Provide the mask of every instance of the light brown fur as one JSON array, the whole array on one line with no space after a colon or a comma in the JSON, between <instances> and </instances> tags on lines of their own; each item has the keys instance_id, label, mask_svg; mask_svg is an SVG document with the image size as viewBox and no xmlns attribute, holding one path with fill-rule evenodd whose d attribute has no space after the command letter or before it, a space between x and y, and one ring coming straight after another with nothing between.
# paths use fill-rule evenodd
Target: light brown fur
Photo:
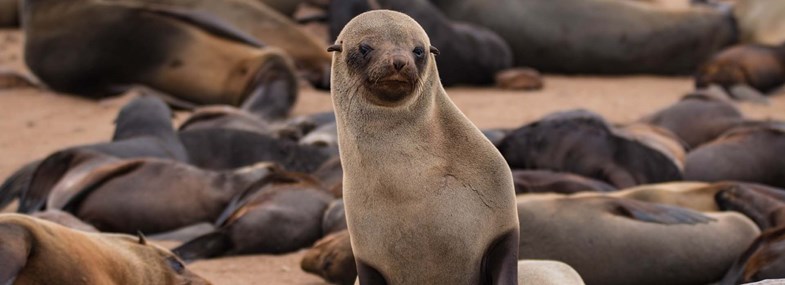
<instances>
[{"instance_id":1,"label":"light brown fur","mask_svg":"<svg viewBox=\"0 0 785 285\"><path fill-rule=\"evenodd\" d=\"M422 28L411 18L401 13L381 10L361 14L348 23L338 38L333 59L332 96L337 118L340 154L344 169L344 198L351 241L357 261L377 270L389 284L477 284L490 277L481 275L483 257L496 239L518 230L511 172L497 150L448 98L440 83L434 60L435 56L428 53L430 42ZM510 251L502 263L513 268L509 270L503 269L504 282L516 283L517 267ZM361 44L369 44L374 50L367 56L372 59L361 70L350 63L361 54ZM407 63L402 72L385 77L390 62L399 59ZM422 61L409 60L418 48L424 48ZM406 83L384 81L390 78L410 80ZM361 283L363 281L363 267L358 265ZM409 70L415 63L420 64L416 71ZM406 72L417 72L413 78Z\"/></svg>"},{"instance_id":2,"label":"light brown fur","mask_svg":"<svg viewBox=\"0 0 785 285\"><path fill-rule=\"evenodd\" d=\"M191 284L196 285L209 283L183 267L177 272L182 263L169 251L154 245L141 243L135 237L124 235L89 233L74 230L49 222L25 216L13 214L3 214L0 218L0 262L3 266L0 270L0 284L23 284L27 285L48 284L75 285L79 284L134 285L156 284L169 285Z\"/></svg>"},{"instance_id":3,"label":"light brown fur","mask_svg":"<svg viewBox=\"0 0 785 285\"><path fill-rule=\"evenodd\" d=\"M553 197L549 198L520 196L518 202L519 216L523 232L520 243L520 258L525 259L546 259L562 261L575 268L587 284L706 284L719 280L737 257L741 254L760 232L755 224L741 214L731 212L705 214L710 220L698 221L682 220L685 215L700 215L682 209L670 208L623 199L604 197ZM625 204L636 207L644 205L642 218L654 218L654 222L628 216Z\"/></svg>"}]
</instances>

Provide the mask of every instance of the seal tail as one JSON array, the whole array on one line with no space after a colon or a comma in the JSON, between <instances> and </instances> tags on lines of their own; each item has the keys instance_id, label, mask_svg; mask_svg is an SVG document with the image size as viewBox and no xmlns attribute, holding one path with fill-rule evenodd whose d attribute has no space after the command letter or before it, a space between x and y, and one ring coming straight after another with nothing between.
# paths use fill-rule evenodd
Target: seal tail
<instances>
[{"instance_id":1,"label":"seal tail","mask_svg":"<svg viewBox=\"0 0 785 285\"><path fill-rule=\"evenodd\" d=\"M186 262L191 262L200 259L216 257L223 255L233 249L234 246L229 236L225 233L221 231L214 231L189 241L171 251Z\"/></svg>"},{"instance_id":2,"label":"seal tail","mask_svg":"<svg viewBox=\"0 0 785 285\"><path fill-rule=\"evenodd\" d=\"M2 209L9 205L13 200L22 196L29 188L30 182L35 171L42 161L38 160L26 165L15 172L5 180L5 181L0 187L0 209Z\"/></svg>"}]
</instances>

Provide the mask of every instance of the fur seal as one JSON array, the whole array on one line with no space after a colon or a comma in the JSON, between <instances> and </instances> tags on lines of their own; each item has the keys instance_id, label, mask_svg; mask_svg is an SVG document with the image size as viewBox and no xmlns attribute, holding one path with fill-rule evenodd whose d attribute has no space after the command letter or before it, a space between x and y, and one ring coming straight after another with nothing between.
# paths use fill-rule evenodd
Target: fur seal
<instances>
[{"instance_id":1,"label":"fur seal","mask_svg":"<svg viewBox=\"0 0 785 285\"><path fill-rule=\"evenodd\" d=\"M759 183L777 187L785 188L785 161L772 154L785 152L785 130L764 123L756 126L736 128L731 130L713 142L704 145L692 151L687 155L684 176L686 180L712 182L730 180Z\"/></svg>"},{"instance_id":2,"label":"fur seal","mask_svg":"<svg viewBox=\"0 0 785 285\"><path fill-rule=\"evenodd\" d=\"M30 164L21 169L11 177L9 181L18 177L23 178L20 183L8 184L17 188L11 192L17 193L21 198L19 210L23 213L29 213L40 209L45 205L36 203L45 201L50 187L38 188L48 192L38 193L28 191L31 181L45 180L44 184L54 185L58 181L66 184L70 183L61 180L67 172L72 179L77 179L98 166L120 159L128 158L151 157L187 162L189 158L185 149L173 128L171 122L172 112L164 102L157 98L150 96L141 96L126 104L120 111L115 121L115 130L111 142L72 147L53 153L34 166ZM81 152L106 154L97 159L92 156L81 156Z\"/></svg>"},{"instance_id":3,"label":"fur seal","mask_svg":"<svg viewBox=\"0 0 785 285\"><path fill-rule=\"evenodd\" d=\"M785 42L785 7L782 2L762 0L739 0L734 7L733 13L738 24L741 36L740 40L745 43L749 43L775 45Z\"/></svg>"},{"instance_id":4,"label":"fur seal","mask_svg":"<svg viewBox=\"0 0 785 285\"><path fill-rule=\"evenodd\" d=\"M332 198L319 184L316 180L306 175L291 173L276 173L270 179L269 184L259 191L251 192L235 198L216 221L216 230L187 242L172 251L187 261L226 255L265 253L279 254L294 251L311 245L322 236L321 219L324 212Z\"/></svg>"},{"instance_id":5,"label":"fur seal","mask_svg":"<svg viewBox=\"0 0 785 285\"><path fill-rule=\"evenodd\" d=\"M0 259L3 265L0 269L0 284L61 284L65 285L88 284L126 285L159 284L189 284L198 285L210 283L188 270L176 256L166 249L147 243L143 237L137 239L131 236L125 235L90 233L73 230L56 224L31 217L13 214L2 214L0 218Z\"/></svg>"},{"instance_id":6,"label":"fur seal","mask_svg":"<svg viewBox=\"0 0 785 285\"><path fill-rule=\"evenodd\" d=\"M606 182L618 188L624 188L642 184L681 180L681 164L678 150L673 149L673 142L661 143L667 138L657 135L646 135L610 126L603 118L596 114L585 110L573 110L551 114L537 121L521 127L511 132L497 145L499 150L513 169L535 169L574 173Z\"/></svg>"},{"instance_id":7,"label":"fur seal","mask_svg":"<svg viewBox=\"0 0 785 285\"><path fill-rule=\"evenodd\" d=\"M7 183L2 186L3 201L14 198L8 195L17 195L21 198L19 211L23 213L30 213L42 208L50 190L58 181L67 184L71 183L62 179L68 172L70 179L77 179L95 168L118 159L148 157L153 157L188 162L189 158L185 149L173 128L171 122L172 112L164 102L157 98L150 96L141 96L126 104L120 111L115 121L115 130L111 142L66 148L50 155L35 165L29 164L10 177L7 182L20 178L17 182ZM31 181L37 181L51 186L37 189L45 191L41 193L28 191ZM80 155L84 152L106 154L99 157Z\"/></svg>"},{"instance_id":8,"label":"fur seal","mask_svg":"<svg viewBox=\"0 0 785 285\"><path fill-rule=\"evenodd\" d=\"M658 126L667 129L676 135L691 148L695 148L716 138L726 131L743 123L745 120L742 114L729 100L702 93L694 93L683 97L676 103L641 119L641 122Z\"/></svg>"},{"instance_id":9,"label":"fur seal","mask_svg":"<svg viewBox=\"0 0 785 285\"><path fill-rule=\"evenodd\" d=\"M80 220L71 214L63 211L57 210L48 210L46 211L33 213L31 216L40 219L52 222L66 227L71 229L78 230L86 232L92 232L96 233L100 231L96 229L96 228Z\"/></svg>"},{"instance_id":10,"label":"fur seal","mask_svg":"<svg viewBox=\"0 0 785 285\"><path fill-rule=\"evenodd\" d=\"M293 59L300 75L317 87L324 88L329 87L330 54L324 51L322 41L304 32L292 20L276 11L258 0L225 0L219 1L207 0L102 0L112 2L123 3L150 8L156 8L164 5L186 10L193 13L219 18L227 24L246 34L250 35L267 45L281 49Z\"/></svg>"},{"instance_id":11,"label":"fur seal","mask_svg":"<svg viewBox=\"0 0 785 285\"><path fill-rule=\"evenodd\" d=\"M523 259L544 259L561 261L573 267L587 284L707 284L719 280L736 257L740 255L759 233L758 228L746 217L734 212L701 214L687 209L612 197L565 197L547 198L518 196L518 211L522 230L519 256Z\"/></svg>"},{"instance_id":12,"label":"fur seal","mask_svg":"<svg viewBox=\"0 0 785 285\"><path fill-rule=\"evenodd\" d=\"M751 87L764 95L785 84L785 42L777 46L768 46L756 44L736 45L723 50L714 56L700 67L695 76L696 87L701 88L716 84L727 90L734 98L747 99L746 93L739 93L739 86Z\"/></svg>"},{"instance_id":13,"label":"fur seal","mask_svg":"<svg viewBox=\"0 0 785 285\"><path fill-rule=\"evenodd\" d=\"M479 0L430 0L451 19L464 21L488 28L501 36L511 46L515 60L515 66L528 66L544 72L571 73L628 74L633 73L688 74L715 52L735 41L735 25L730 15L707 8L692 8L681 12L634 1L578 0L545 1L535 0L505 0L490 2Z\"/></svg>"},{"instance_id":14,"label":"fur seal","mask_svg":"<svg viewBox=\"0 0 785 285\"><path fill-rule=\"evenodd\" d=\"M80 219L102 231L111 232L133 233L139 231L150 233L159 233L176 229L201 222L212 222L217 219L232 198L246 191L250 192L259 190L260 186L254 186L267 178L277 171L277 166L269 163L263 163L230 171L208 171L172 161L149 158L117 161L105 164L88 171L85 175L72 179L67 174L62 179L70 183L57 182L54 186L34 180L30 187L32 192L45 192L38 187L51 187L46 204L48 209L59 209L73 214Z\"/></svg>"},{"instance_id":15,"label":"fur seal","mask_svg":"<svg viewBox=\"0 0 785 285\"><path fill-rule=\"evenodd\" d=\"M427 34L414 19L402 13L386 10L377 10L360 14L348 23L329 50L334 51L332 73L332 98L337 120L340 155L344 172L343 195L351 241L357 263L359 279L362 284L517 284L516 247L519 233L514 204L514 189L510 171L499 152L450 100L440 83L435 61L436 48L432 47ZM455 215L454 209L461 209L461 215Z\"/></svg>"},{"instance_id":16,"label":"fur seal","mask_svg":"<svg viewBox=\"0 0 785 285\"><path fill-rule=\"evenodd\" d=\"M736 183L733 188L721 191L716 195L717 201L724 210L732 210L741 212L753 219L763 232L737 260L730 268L720 284L725 285L746 283L768 279L785 278L785 257L782 253L782 248L785 244L785 190L768 187L761 185L745 183Z\"/></svg>"},{"instance_id":17,"label":"fur seal","mask_svg":"<svg viewBox=\"0 0 785 285\"><path fill-rule=\"evenodd\" d=\"M0 28L14 28L19 27L19 2L22 0L0 0Z\"/></svg>"},{"instance_id":18,"label":"fur seal","mask_svg":"<svg viewBox=\"0 0 785 285\"><path fill-rule=\"evenodd\" d=\"M327 281L334 284L347 285L354 285L357 278L357 268L351 246L350 237L348 230L343 230L328 235L316 242L313 247L307 250L301 261L301 267L305 272L320 276Z\"/></svg>"},{"instance_id":19,"label":"fur seal","mask_svg":"<svg viewBox=\"0 0 785 285\"><path fill-rule=\"evenodd\" d=\"M66 1L39 0L24 2L23 15L25 38L25 61L33 73L54 90L98 98L123 92L134 85L143 85L191 102L203 104L227 104L238 105L258 93L269 92L269 85L278 80L288 80L295 89L281 90L284 94L268 94L263 96L293 97L296 92L296 77L287 57L277 49L263 48L258 40L227 24L220 18L166 5L146 6L118 1L102 1L88 0Z\"/></svg>"},{"instance_id":20,"label":"fur seal","mask_svg":"<svg viewBox=\"0 0 785 285\"><path fill-rule=\"evenodd\" d=\"M571 267L563 262L548 260L522 260L518 262L518 284L525 284L552 285L583 285L584 283L580 275Z\"/></svg>"},{"instance_id":21,"label":"fur seal","mask_svg":"<svg viewBox=\"0 0 785 285\"><path fill-rule=\"evenodd\" d=\"M519 253L520 259L554 260L566 263L577 271L587 284L706 284L719 280L732 263L760 232L753 222L735 212L702 214L683 208L606 196L573 196L528 194L517 196L521 235ZM307 252L301 264L306 271L343 284L354 279L355 271L349 266L354 260L348 232L342 231L331 235L317 242L316 246ZM597 259L605 260L598 264ZM519 276L526 276L522 271Z\"/></svg>"},{"instance_id":22,"label":"fur seal","mask_svg":"<svg viewBox=\"0 0 785 285\"><path fill-rule=\"evenodd\" d=\"M569 173L561 173L544 170L513 170L512 172L516 194L531 193L553 193L568 194L586 191L607 192L616 191L616 188L604 182Z\"/></svg>"},{"instance_id":23,"label":"fur seal","mask_svg":"<svg viewBox=\"0 0 785 285\"><path fill-rule=\"evenodd\" d=\"M352 18L363 12L375 9L386 9L393 10L407 14L421 24L426 32L431 38L432 45L439 47L441 52L437 65L443 86L450 86L459 84L478 85L490 85L494 83L496 73L511 67L513 62L512 52L506 42L494 32L482 27L465 23L452 21L427 0L332 0L329 7L330 31L334 40L345 26Z\"/></svg>"},{"instance_id":24,"label":"fur seal","mask_svg":"<svg viewBox=\"0 0 785 285\"><path fill-rule=\"evenodd\" d=\"M291 171L309 173L315 170L332 156L317 147L304 145L288 140L258 133L232 129L210 128L208 129L197 129L180 132L178 136L181 140L188 154L191 164L203 169L220 170L232 169L246 166L265 161L278 163L286 170Z\"/></svg>"}]
</instances>

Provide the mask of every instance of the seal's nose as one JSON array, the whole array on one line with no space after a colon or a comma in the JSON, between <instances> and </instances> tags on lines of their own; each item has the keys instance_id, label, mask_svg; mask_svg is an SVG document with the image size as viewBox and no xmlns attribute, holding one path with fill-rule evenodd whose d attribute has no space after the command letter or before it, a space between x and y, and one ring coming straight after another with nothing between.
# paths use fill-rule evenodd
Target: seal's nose
<instances>
[{"instance_id":1,"label":"seal's nose","mask_svg":"<svg viewBox=\"0 0 785 285\"><path fill-rule=\"evenodd\" d=\"M394 57L392 60L392 64L395 68L397 71L401 71L406 65L407 63L405 58L401 57Z\"/></svg>"}]
</instances>

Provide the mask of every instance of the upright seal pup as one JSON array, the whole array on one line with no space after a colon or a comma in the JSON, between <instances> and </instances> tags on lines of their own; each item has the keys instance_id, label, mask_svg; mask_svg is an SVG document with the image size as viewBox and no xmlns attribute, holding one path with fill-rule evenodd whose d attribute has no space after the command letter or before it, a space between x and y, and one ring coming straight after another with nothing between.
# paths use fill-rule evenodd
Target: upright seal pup
<instances>
[{"instance_id":1,"label":"upright seal pup","mask_svg":"<svg viewBox=\"0 0 785 285\"><path fill-rule=\"evenodd\" d=\"M694 8L683 11L676 11L654 5L632 1L586 0L564 0L552 1L530 0L430 0L451 19L464 21L488 28L498 34L509 43L513 52L516 66L528 66L546 72L577 73L627 74L631 73L688 74L714 53L735 41L735 24L730 15L707 8Z\"/></svg>"},{"instance_id":2,"label":"upright seal pup","mask_svg":"<svg viewBox=\"0 0 785 285\"><path fill-rule=\"evenodd\" d=\"M429 37L416 21L402 13L384 10L362 13L349 22L329 50L334 51L332 70L332 97L337 119L340 155L344 170L344 197L347 221L361 284L517 284L517 258L518 224L516 215L514 189L510 170L497 150L451 101L441 85L435 62L436 48L431 47Z\"/></svg>"},{"instance_id":3,"label":"upright seal pup","mask_svg":"<svg viewBox=\"0 0 785 285\"><path fill-rule=\"evenodd\" d=\"M196 285L209 285L210 283L188 270L180 260L169 251L151 244L147 244L143 236L138 239L125 235L90 233L74 230L49 222L27 216L12 214L2 214L0 218L0 267L0 284L58 284L67 285L90 284L123 285L143 285L150 284L173 285L189 284Z\"/></svg>"}]
</instances>

